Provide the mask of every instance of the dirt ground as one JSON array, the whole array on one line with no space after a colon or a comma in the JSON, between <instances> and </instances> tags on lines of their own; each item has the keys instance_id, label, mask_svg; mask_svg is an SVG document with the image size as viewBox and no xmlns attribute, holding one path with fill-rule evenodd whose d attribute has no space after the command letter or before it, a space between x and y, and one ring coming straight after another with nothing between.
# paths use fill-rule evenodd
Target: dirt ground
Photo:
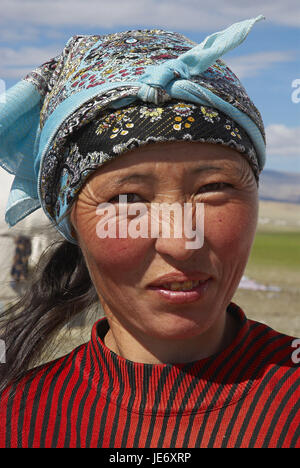
<instances>
[{"instance_id":1,"label":"dirt ground","mask_svg":"<svg viewBox=\"0 0 300 468\"><path fill-rule=\"evenodd\" d=\"M266 324L276 330L291 336L300 337L300 321L299 317L300 309L300 291L288 290L278 292L238 290L233 299L244 311L246 315L249 319L253 319Z\"/></svg>"}]
</instances>

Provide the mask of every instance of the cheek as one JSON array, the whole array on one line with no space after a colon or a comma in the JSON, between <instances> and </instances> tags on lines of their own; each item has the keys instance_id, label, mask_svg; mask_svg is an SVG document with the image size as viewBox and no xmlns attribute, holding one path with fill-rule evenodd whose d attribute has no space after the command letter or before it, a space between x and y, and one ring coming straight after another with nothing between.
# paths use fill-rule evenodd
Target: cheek
<instances>
[{"instance_id":1,"label":"cheek","mask_svg":"<svg viewBox=\"0 0 300 468\"><path fill-rule=\"evenodd\" d=\"M96 238L94 241L89 243L87 249L87 253L90 265L93 264L100 274L104 272L112 277L124 277L124 272L131 272L136 273L144 263L150 240L141 238L135 239L127 238L129 239L110 238L102 239Z\"/></svg>"},{"instance_id":2,"label":"cheek","mask_svg":"<svg viewBox=\"0 0 300 468\"><path fill-rule=\"evenodd\" d=\"M94 279L101 277L120 279L124 277L124 271L128 276L136 275L143 267L152 239L146 238L133 238L129 236L125 238L114 237L118 231L113 231L112 236L103 238L99 234L99 222L102 218L95 215L95 208L91 209L78 209L77 214L77 229L79 236L81 247L85 255L90 273ZM115 219L117 226L118 224L118 218Z\"/></svg>"},{"instance_id":3,"label":"cheek","mask_svg":"<svg viewBox=\"0 0 300 468\"><path fill-rule=\"evenodd\" d=\"M248 254L254 238L256 228L257 216L257 210L255 205L247 205L238 203L222 207L207 207L205 214L205 236L208 242L213 246L214 250L221 251L223 255L232 256L238 254Z\"/></svg>"}]
</instances>

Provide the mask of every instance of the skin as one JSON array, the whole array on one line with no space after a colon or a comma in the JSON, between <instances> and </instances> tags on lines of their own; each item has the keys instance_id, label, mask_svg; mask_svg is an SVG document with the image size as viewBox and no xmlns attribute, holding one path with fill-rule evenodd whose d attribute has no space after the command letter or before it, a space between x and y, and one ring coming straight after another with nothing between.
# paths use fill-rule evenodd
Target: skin
<instances>
[{"instance_id":1,"label":"skin","mask_svg":"<svg viewBox=\"0 0 300 468\"><path fill-rule=\"evenodd\" d=\"M225 312L238 286L248 259L256 230L258 211L258 190L254 175L247 161L234 149L219 145L183 141L147 145L134 150L103 166L90 177L82 189L72 210L71 220L93 282L106 315L110 329L104 339L105 344L118 355L132 361L147 363L185 363L205 358L223 349L234 339L237 331L235 320ZM131 203L143 202L150 208L151 203L204 203L205 215L204 246L197 249L186 249L186 237L154 238L98 238L96 228L100 218L96 214L97 205L105 202L118 203L118 194L132 194ZM204 296L195 302L182 304L169 304L145 286L166 273L200 271L212 277ZM137 172L153 176L151 180L137 179L117 185L117 179ZM202 170L193 175L192 170L201 166Z\"/></svg>"}]
</instances>

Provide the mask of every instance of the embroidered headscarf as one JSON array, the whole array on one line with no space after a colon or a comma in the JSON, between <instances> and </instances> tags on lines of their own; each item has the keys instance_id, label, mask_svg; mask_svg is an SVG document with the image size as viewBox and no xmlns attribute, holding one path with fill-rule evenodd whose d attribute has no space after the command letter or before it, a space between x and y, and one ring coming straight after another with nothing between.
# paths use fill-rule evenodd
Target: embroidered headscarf
<instances>
[{"instance_id":1,"label":"embroidered headscarf","mask_svg":"<svg viewBox=\"0 0 300 468\"><path fill-rule=\"evenodd\" d=\"M240 81L220 57L243 42L255 23L265 18L261 16L237 23L224 30L211 35L198 45L178 33L159 30L139 30L101 36L75 36L70 39L61 54L35 70L8 91L0 102L0 165L15 176L6 211L6 221L11 227L41 206L65 238L75 244L68 216L64 216L89 175L103 164L142 144L181 140L209 142L233 147L246 157L257 179L265 163L265 132L261 116Z\"/></svg>"}]
</instances>

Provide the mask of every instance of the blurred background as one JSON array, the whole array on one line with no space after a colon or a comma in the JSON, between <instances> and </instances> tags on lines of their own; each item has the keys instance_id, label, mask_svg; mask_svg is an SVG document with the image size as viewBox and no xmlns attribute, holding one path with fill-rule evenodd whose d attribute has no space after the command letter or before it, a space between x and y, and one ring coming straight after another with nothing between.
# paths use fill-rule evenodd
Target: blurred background
<instances>
[{"instance_id":1,"label":"blurred background","mask_svg":"<svg viewBox=\"0 0 300 468\"><path fill-rule=\"evenodd\" d=\"M248 317L257 319L284 333L300 337L300 88L300 0L253 0L247 3L236 0L209 0L115 0L111 2L92 0L85 2L78 0L0 0L0 90L8 89L33 69L49 59L59 54L70 37L79 34L104 34L127 30L160 28L180 32L199 44L208 35L228 27L232 23L263 14L267 20L257 23L243 44L222 58L242 81L251 98L260 111L265 124L267 139L267 163L260 182L260 209L258 229L249 263L234 299L245 311ZM28 273L48 244L59 237L49 225L45 215L39 210L13 228L8 228L3 218L9 190L13 178L0 167L0 307L12 302L25 290ZM91 318L87 315L71 327L75 334L75 341L88 339ZM86 335L76 336L78 331L86 330Z\"/></svg>"}]
</instances>

